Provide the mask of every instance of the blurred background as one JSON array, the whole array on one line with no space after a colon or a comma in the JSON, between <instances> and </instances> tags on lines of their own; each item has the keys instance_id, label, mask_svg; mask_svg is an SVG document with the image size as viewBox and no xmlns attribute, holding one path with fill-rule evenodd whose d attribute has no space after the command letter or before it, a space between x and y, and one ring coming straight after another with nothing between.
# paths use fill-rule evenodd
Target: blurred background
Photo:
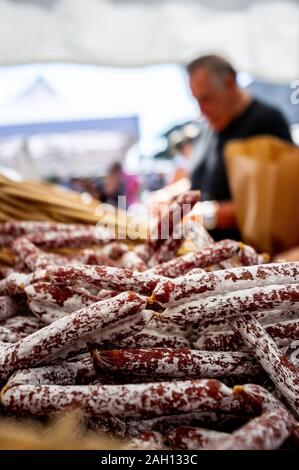
<instances>
[{"instance_id":1,"label":"blurred background","mask_svg":"<svg viewBox=\"0 0 299 470\"><path fill-rule=\"evenodd\" d=\"M1 337L3 372L0 379L5 382L12 368L48 364L34 332L67 313L118 293L115 287L117 275L111 274L113 291L109 285L109 268L101 290L100 275L88 293L89 280L77 282L75 271L67 278L68 269L57 273L59 289L45 269L46 282L25 286L35 279L27 271L72 263L119 266L139 272L153 268L155 273L160 273L158 264L224 239L241 240L264 255L259 256L248 246L237 244L238 254L223 262L221 257L207 266L207 251L196 259L204 258L207 270L274 261L299 259L299 0L0 0L0 279L2 283ZM112 448L110 443L80 436L80 422L72 415L43 430L36 421L31 429L0 424L0 448ZM202 337L172 330L159 312L137 340L121 342L125 336L139 331L133 320L125 327L125 300L121 300L122 315L118 324L110 311L113 347L147 347L151 344L200 348ZM69 400L66 390L60 392L31 388L27 398L26 371L21 380L25 387L19 390L17 378L2 390L0 415L14 416L14 410L44 414L52 409L76 407L78 392L74 390ZM94 392L91 400L84 394L90 428L129 432L130 420L134 416L134 429L147 429L145 417L151 417L151 411L146 409L140 428L135 420L143 411L125 403L124 422L118 398L116 411L107 405L104 417L92 416ZM99 345L93 347L94 366L104 370L98 381L83 365L72 365L68 370L83 384L127 384L129 373L114 364L102 355L100 334ZM57 226L47 239L48 221L105 225L118 230L102 237L121 240L129 243L95 245L95 232ZM281 290L282 308L276 291L264 296L253 293L266 307L271 295L282 319L293 319L299 297L294 290ZM85 340L95 342L96 325L91 324L89 338L82 319L82 335L77 346L75 332L62 332L56 342L58 346L69 336L71 349L51 351L50 360L80 351ZM299 336L298 319L277 334L278 345L292 345ZM283 417L280 424L282 437L259 439L251 445L273 447L289 435ZM190 189L200 191L181 199L180 210L159 218L175 197ZM293 370L282 355L280 372L291 379L287 382L277 375L276 383L291 383L298 394L298 384L289 372ZM147 308L156 309L160 296L149 292L154 281L146 283ZM177 435L183 445L193 445L192 434L179 427ZM201 446L214 445L209 436L209 428L218 429L213 421L204 429ZM161 238L136 247L137 243L149 237L151 222ZM32 333L34 340L18 344L15 350L8 344ZM138 309L138 299L128 295L129 313ZM235 421L222 420L219 430L234 429ZM154 414L175 412L173 405L157 408ZM4 224L10 220L35 221L42 224ZM93 246L80 252L72 241L71 231L81 247ZM195 202L191 214L184 216L188 201ZM15 323L14 314L28 315L28 330L20 315ZM190 227L190 231L178 238L178 227ZM33 238L21 237L18 244L14 238L33 230ZM225 384L238 385L238 377L228 377ZM57 371L58 384L68 383L64 375ZM45 372L47 385L57 372ZM260 383L273 390L263 373ZM121 290L134 288L131 274L131 280ZM172 264L170 277L180 274ZM187 400L178 412L189 411ZM217 377L222 362L215 359ZM228 274L225 278L224 292L229 289ZM287 395L291 405L299 400ZM72 289L82 282L86 289ZM81 323L73 317L72 325Z\"/></svg>"},{"instance_id":2,"label":"blurred background","mask_svg":"<svg viewBox=\"0 0 299 470\"><path fill-rule=\"evenodd\" d=\"M146 200L148 193L175 181L178 158L188 152L201 135L202 121L199 108L189 90L185 65L196 56L211 52L220 54L231 61L239 72L237 78L240 87L250 90L251 95L279 108L288 121L294 142L299 143L299 106L291 103L291 85L299 76L299 2L294 0L227 0L146 0L1 0L0 5L0 172L14 179L45 180L55 182L114 204L118 195L127 195L127 205Z\"/></svg>"}]
</instances>

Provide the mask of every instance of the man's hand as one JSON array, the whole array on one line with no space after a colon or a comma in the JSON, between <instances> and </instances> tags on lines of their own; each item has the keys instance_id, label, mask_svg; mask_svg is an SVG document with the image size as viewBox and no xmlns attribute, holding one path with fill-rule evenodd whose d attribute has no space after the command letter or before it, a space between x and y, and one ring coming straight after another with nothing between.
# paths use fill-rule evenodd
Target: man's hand
<instances>
[{"instance_id":1,"label":"man's hand","mask_svg":"<svg viewBox=\"0 0 299 470\"><path fill-rule=\"evenodd\" d=\"M201 218L206 229L211 230L216 228L219 229L231 229L237 227L235 212L235 204L231 201L218 202L216 201L206 201L197 203L192 212L192 214L197 214Z\"/></svg>"}]
</instances>

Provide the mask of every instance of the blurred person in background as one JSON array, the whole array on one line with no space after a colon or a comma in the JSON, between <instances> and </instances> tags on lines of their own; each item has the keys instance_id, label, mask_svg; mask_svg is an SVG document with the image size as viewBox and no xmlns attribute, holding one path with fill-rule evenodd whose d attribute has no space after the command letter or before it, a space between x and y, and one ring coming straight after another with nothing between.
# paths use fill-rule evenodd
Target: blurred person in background
<instances>
[{"instance_id":1,"label":"blurred person in background","mask_svg":"<svg viewBox=\"0 0 299 470\"><path fill-rule=\"evenodd\" d=\"M234 204L232 200L226 171L223 151L226 143L234 139L240 139L258 135L270 135L291 142L291 137L288 124L280 111L251 97L247 92L239 88L236 78L237 73L233 66L223 58L215 55L207 55L196 59L187 66L190 87L192 94L197 101L205 121L201 136L194 150L190 164L191 189L201 189L201 199L208 202L203 206L204 219L206 227L211 230L211 234L215 239L230 238L240 239L240 234L237 228Z\"/></svg>"},{"instance_id":2,"label":"blurred person in background","mask_svg":"<svg viewBox=\"0 0 299 470\"><path fill-rule=\"evenodd\" d=\"M100 192L101 194L100 198L103 203L110 204L118 208L119 199L117 198L120 196L126 196L126 189L125 178L123 172L121 163L117 162L112 164L109 171L107 176L103 179ZM126 207L119 207L122 209L126 209Z\"/></svg>"},{"instance_id":3,"label":"blurred person in background","mask_svg":"<svg viewBox=\"0 0 299 470\"><path fill-rule=\"evenodd\" d=\"M189 176L191 167L190 164L194 143L198 140L200 133L200 128L196 120L196 122L186 124L179 129L173 130L168 136L168 151L172 156L173 170L163 177L164 181L158 188L151 189L146 202L151 206L154 204L158 205L160 203L170 203L172 199L181 193L190 190L190 181Z\"/></svg>"},{"instance_id":4,"label":"blurred person in background","mask_svg":"<svg viewBox=\"0 0 299 470\"><path fill-rule=\"evenodd\" d=\"M190 169L190 158L192 154L193 144L193 139L191 137L185 136L182 132L178 131L174 131L172 135L170 135L170 141L171 151L173 155L174 172L170 177L168 183L170 184L174 183L183 178L188 178L189 173Z\"/></svg>"}]
</instances>

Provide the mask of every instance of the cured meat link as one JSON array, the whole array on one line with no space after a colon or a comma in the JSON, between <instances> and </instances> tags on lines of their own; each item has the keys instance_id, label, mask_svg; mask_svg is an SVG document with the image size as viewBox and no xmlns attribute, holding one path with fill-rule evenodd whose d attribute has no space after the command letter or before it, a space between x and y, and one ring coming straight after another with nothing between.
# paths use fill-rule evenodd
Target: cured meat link
<instances>
[{"instance_id":1,"label":"cured meat link","mask_svg":"<svg viewBox=\"0 0 299 470\"><path fill-rule=\"evenodd\" d=\"M117 241L113 241L109 243L104 245L101 249L101 253L106 256L110 259L114 260L114 261L119 259L124 254L129 251L129 246L125 243L124 243Z\"/></svg>"},{"instance_id":2,"label":"cured meat link","mask_svg":"<svg viewBox=\"0 0 299 470\"><path fill-rule=\"evenodd\" d=\"M45 253L39 247L51 248L68 247L82 247L90 245L100 244L105 243L103 239L98 240L96 232L88 230L83 230L72 232L39 232L24 236L18 238L11 243L11 248L19 265L32 271L44 268L50 265L65 265L67 262L75 264L102 264L115 265L107 256L98 253L94 250L84 250L81 254L66 257L51 253Z\"/></svg>"},{"instance_id":3,"label":"cured meat link","mask_svg":"<svg viewBox=\"0 0 299 470\"><path fill-rule=\"evenodd\" d=\"M197 411L199 412L192 412L180 414L166 415L150 419L128 420L127 423L129 427L129 431L130 435L137 435L141 432L150 431L156 431L160 432L164 435L168 435L172 430L186 425L193 426L203 426L220 427L224 424L237 421L244 423L244 418L226 413L212 412L213 411L207 412Z\"/></svg>"},{"instance_id":4,"label":"cured meat link","mask_svg":"<svg viewBox=\"0 0 299 470\"><path fill-rule=\"evenodd\" d=\"M7 234L0 234L0 247L9 247L13 241L14 239L15 238L11 235Z\"/></svg>"},{"instance_id":5,"label":"cured meat link","mask_svg":"<svg viewBox=\"0 0 299 470\"><path fill-rule=\"evenodd\" d=\"M110 349L120 348L129 349L143 348L147 349L160 347L163 348L190 348L190 343L185 337L174 334L160 333L147 327L140 332L123 340L116 344L110 345Z\"/></svg>"},{"instance_id":6,"label":"cured meat link","mask_svg":"<svg viewBox=\"0 0 299 470\"><path fill-rule=\"evenodd\" d=\"M161 246L157 250L152 256L148 263L148 265L152 267L158 265L162 264L167 262L176 256L176 254L184 239L184 237L179 228L177 231L161 244Z\"/></svg>"},{"instance_id":7,"label":"cured meat link","mask_svg":"<svg viewBox=\"0 0 299 470\"><path fill-rule=\"evenodd\" d=\"M200 195L199 191L191 191L179 196L164 212L159 214L157 222L150 234L149 239L145 243L146 248L151 254L157 251L164 241L168 239L173 233L176 226L181 222L183 218L194 206L199 201Z\"/></svg>"},{"instance_id":8,"label":"cured meat link","mask_svg":"<svg viewBox=\"0 0 299 470\"><path fill-rule=\"evenodd\" d=\"M34 243L24 236L16 239L11 245L11 249L15 255L17 264L23 269L28 269L32 271L39 268L43 267L43 265L51 264L51 259L53 264L60 264L62 257L55 255L51 253L43 253Z\"/></svg>"},{"instance_id":9,"label":"cured meat link","mask_svg":"<svg viewBox=\"0 0 299 470\"><path fill-rule=\"evenodd\" d=\"M33 414L42 415L52 412L80 408L85 415L97 417L118 417L122 418L133 417L151 417L174 413L179 409L181 413L198 410L209 411L217 410L231 412L237 411L241 408L239 402L233 398L232 390L216 380L189 380L185 381L163 382L145 384L76 386L42 385L38 386L28 385L13 386L3 390L1 396L2 405L13 411L26 411Z\"/></svg>"},{"instance_id":10,"label":"cured meat link","mask_svg":"<svg viewBox=\"0 0 299 470\"><path fill-rule=\"evenodd\" d=\"M81 250L79 254L75 254L71 256L64 256L64 261L63 265L67 264L92 265L97 265L116 266L115 262L110 258L106 255L101 252L100 249L85 249Z\"/></svg>"},{"instance_id":11,"label":"cured meat link","mask_svg":"<svg viewBox=\"0 0 299 470\"><path fill-rule=\"evenodd\" d=\"M299 310L281 310L277 309L270 312L258 312L252 315L263 325L266 325L284 323L291 320L295 320L299 319ZM230 326L227 319L218 318L218 319L204 321L199 324L197 331L199 335L209 333L217 332L221 332L230 330Z\"/></svg>"},{"instance_id":12,"label":"cured meat link","mask_svg":"<svg viewBox=\"0 0 299 470\"><path fill-rule=\"evenodd\" d=\"M28 240L35 245L47 248L72 247L78 248L93 245L101 245L110 241L111 241L111 235L109 231L103 227L97 227L92 230L83 228L78 230L69 231L37 232L26 235L27 240ZM15 243L20 239L18 238Z\"/></svg>"},{"instance_id":13,"label":"cured meat link","mask_svg":"<svg viewBox=\"0 0 299 470\"><path fill-rule=\"evenodd\" d=\"M67 224L51 222L24 221L12 221L0 224L0 233L7 234L16 237L27 234L35 232L42 232L63 231L67 231L71 232L82 229L87 230L93 231L95 227L91 225L79 224Z\"/></svg>"},{"instance_id":14,"label":"cured meat link","mask_svg":"<svg viewBox=\"0 0 299 470\"><path fill-rule=\"evenodd\" d=\"M169 307L164 311L163 316L179 325L190 325L194 326L205 320L221 318L229 318L246 314L254 314L257 312L270 312L274 309L289 310L298 308L299 304L299 284L290 284L286 285L274 285L262 287L258 287L210 297L201 299L190 300L190 302Z\"/></svg>"},{"instance_id":15,"label":"cured meat link","mask_svg":"<svg viewBox=\"0 0 299 470\"><path fill-rule=\"evenodd\" d=\"M63 287L47 282L39 282L26 287L24 291L27 297L30 308L34 313L40 316L49 311L49 309L57 309L66 313L71 313L82 308L90 305L100 300L98 297L91 294L87 291L79 288Z\"/></svg>"},{"instance_id":16,"label":"cured meat link","mask_svg":"<svg viewBox=\"0 0 299 470\"><path fill-rule=\"evenodd\" d=\"M128 373L136 375L144 375L178 377L186 378L191 377L206 377L213 378L227 376L253 375L261 372L260 367L252 359L249 354L237 352L235 353L209 352L184 349L156 348L154 349L128 349L99 351L95 349L92 350L93 363L97 371L112 371Z\"/></svg>"},{"instance_id":17,"label":"cured meat link","mask_svg":"<svg viewBox=\"0 0 299 470\"><path fill-rule=\"evenodd\" d=\"M29 315L23 316L19 315L8 319L1 324L8 328L15 333L18 333L26 336L36 331L45 326L45 324L39 319L34 316Z\"/></svg>"},{"instance_id":18,"label":"cured meat link","mask_svg":"<svg viewBox=\"0 0 299 470\"><path fill-rule=\"evenodd\" d=\"M169 442L172 448L176 450L196 450L203 449L210 441L213 442L213 440L226 436L226 434L221 432L212 430L189 426L181 426L171 431L166 437L167 442Z\"/></svg>"},{"instance_id":19,"label":"cured meat link","mask_svg":"<svg viewBox=\"0 0 299 470\"><path fill-rule=\"evenodd\" d=\"M22 336L22 335L16 333L5 327L0 325L0 342L7 343L14 343L18 341L19 341Z\"/></svg>"},{"instance_id":20,"label":"cured meat link","mask_svg":"<svg viewBox=\"0 0 299 470\"><path fill-rule=\"evenodd\" d=\"M77 362L61 362L59 365L39 367L30 369L24 369L16 371L9 379L4 389L6 390L11 387L28 384L36 386L41 385L75 385L81 382L83 377L93 378L95 375L91 362L85 361Z\"/></svg>"},{"instance_id":21,"label":"cured meat link","mask_svg":"<svg viewBox=\"0 0 299 470\"><path fill-rule=\"evenodd\" d=\"M165 444L165 439L160 433L152 431L153 432L145 432L138 436L130 440L129 444L126 448L130 450L170 450Z\"/></svg>"},{"instance_id":22,"label":"cured meat link","mask_svg":"<svg viewBox=\"0 0 299 470\"><path fill-rule=\"evenodd\" d=\"M60 357L70 349L77 350L80 344L85 345L89 340L93 340L95 336L100 339L104 337L106 341L116 339L123 335L124 323L128 322L129 326L128 334L133 334L144 327L151 317L142 313L145 307L146 302L143 298L132 292L127 292L119 295L111 299L101 301L68 315L24 338L17 343L8 346L0 355L2 378L6 377L12 372L20 368L28 367L41 364L43 360L56 357Z\"/></svg>"},{"instance_id":23,"label":"cured meat link","mask_svg":"<svg viewBox=\"0 0 299 470\"><path fill-rule=\"evenodd\" d=\"M280 407L274 410L265 412L260 416L254 419L234 432L230 435L218 437L214 440L207 443L204 449L219 450L271 450L278 449L289 436L291 429L291 425L287 411Z\"/></svg>"},{"instance_id":24,"label":"cured meat link","mask_svg":"<svg viewBox=\"0 0 299 470\"><path fill-rule=\"evenodd\" d=\"M33 274L27 274L16 272L10 274L5 278L0 281L0 296L12 295L12 296L24 293L24 288L32 282L33 278Z\"/></svg>"},{"instance_id":25,"label":"cured meat link","mask_svg":"<svg viewBox=\"0 0 299 470\"><path fill-rule=\"evenodd\" d=\"M124 253L121 259L121 263L122 267L129 269L133 271L142 272L146 270L147 269L147 265L145 263L141 258L136 252L132 250L133 251L128 251Z\"/></svg>"},{"instance_id":26,"label":"cured meat link","mask_svg":"<svg viewBox=\"0 0 299 470\"><path fill-rule=\"evenodd\" d=\"M238 333L231 331L218 332L220 333L214 332L201 334L195 342L194 345L196 349L210 351L245 351L246 349L242 339ZM299 340L299 320L289 321L274 324L264 325L265 331L272 337L279 348L289 345L292 340Z\"/></svg>"},{"instance_id":27,"label":"cured meat link","mask_svg":"<svg viewBox=\"0 0 299 470\"><path fill-rule=\"evenodd\" d=\"M173 280L164 280L156 286L151 299L164 307L188 301L193 298L201 298L212 295L230 293L241 290L272 285L299 284L299 262L293 262L291 263L281 263L233 268L210 272L203 275L189 277L183 276Z\"/></svg>"},{"instance_id":28,"label":"cured meat link","mask_svg":"<svg viewBox=\"0 0 299 470\"><path fill-rule=\"evenodd\" d=\"M16 315L20 312L20 306L19 302L15 299L10 297L11 296L3 295L5 296L0 296L0 322L4 322L3 321Z\"/></svg>"},{"instance_id":29,"label":"cured meat link","mask_svg":"<svg viewBox=\"0 0 299 470\"><path fill-rule=\"evenodd\" d=\"M219 262L232 256L240 250L240 243L232 240L224 240L204 248L200 251L188 253L187 254L162 264L155 266L151 271L156 274L171 278L175 278L183 275L195 268L203 268Z\"/></svg>"},{"instance_id":30,"label":"cured meat link","mask_svg":"<svg viewBox=\"0 0 299 470\"><path fill-rule=\"evenodd\" d=\"M272 380L291 406L296 414L298 414L299 404L299 376L298 369L290 361L279 349L272 338L269 336L263 327L256 319L248 316L235 318L230 321L233 330L239 333L248 349L260 364L262 368L266 371Z\"/></svg>"},{"instance_id":31,"label":"cured meat link","mask_svg":"<svg viewBox=\"0 0 299 470\"><path fill-rule=\"evenodd\" d=\"M99 288L111 290L126 291L131 290L144 295L150 295L157 284L163 278L150 273L136 273L128 269L102 266L70 266L61 267L51 267L44 271L37 272L34 278L34 282L42 281L51 282L58 285L67 286L86 287L95 286Z\"/></svg>"},{"instance_id":32,"label":"cured meat link","mask_svg":"<svg viewBox=\"0 0 299 470\"><path fill-rule=\"evenodd\" d=\"M269 256L266 254L258 254L253 247L241 243L240 245L240 249L238 253L238 257L242 265L245 266L255 265L262 264L269 261Z\"/></svg>"},{"instance_id":33,"label":"cured meat link","mask_svg":"<svg viewBox=\"0 0 299 470\"><path fill-rule=\"evenodd\" d=\"M281 407L285 409L283 404L273 395L267 390L261 386L256 384L247 384L240 386L235 386L233 389L234 396L239 400L245 411L249 413L260 414L266 411L270 411L281 408ZM298 449L299 447L299 424L293 416L289 412L289 423L291 423L291 439Z\"/></svg>"}]
</instances>

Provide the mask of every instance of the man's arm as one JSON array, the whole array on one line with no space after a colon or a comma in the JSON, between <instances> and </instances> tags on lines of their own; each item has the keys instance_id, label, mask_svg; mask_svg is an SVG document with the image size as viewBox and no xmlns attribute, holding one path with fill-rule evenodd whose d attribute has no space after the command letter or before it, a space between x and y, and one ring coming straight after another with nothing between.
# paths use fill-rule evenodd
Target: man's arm
<instances>
[{"instance_id":1,"label":"man's arm","mask_svg":"<svg viewBox=\"0 0 299 470\"><path fill-rule=\"evenodd\" d=\"M200 204L200 211L202 212L204 225L209 230L218 229L223 230L227 230L237 228L235 205L233 201L223 201L219 202L215 201L206 201L201 203Z\"/></svg>"},{"instance_id":2,"label":"man's arm","mask_svg":"<svg viewBox=\"0 0 299 470\"><path fill-rule=\"evenodd\" d=\"M218 203L218 209L216 215L216 228L223 229L232 229L237 227L236 213L234 201L225 201L223 202Z\"/></svg>"},{"instance_id":3,"label":"man's arm","mask_svg":"<svg viewBox=\"0 0 299 470\"><path fill-rule=\"evenodd\" d=\"M292 138L290 132L289 126L283 114L277 109L271 108L263 117L262 115L259 121L259 125L258 134L265 134L274 136L282 139L292 143Z\"/></svg>"}]
</instances>

